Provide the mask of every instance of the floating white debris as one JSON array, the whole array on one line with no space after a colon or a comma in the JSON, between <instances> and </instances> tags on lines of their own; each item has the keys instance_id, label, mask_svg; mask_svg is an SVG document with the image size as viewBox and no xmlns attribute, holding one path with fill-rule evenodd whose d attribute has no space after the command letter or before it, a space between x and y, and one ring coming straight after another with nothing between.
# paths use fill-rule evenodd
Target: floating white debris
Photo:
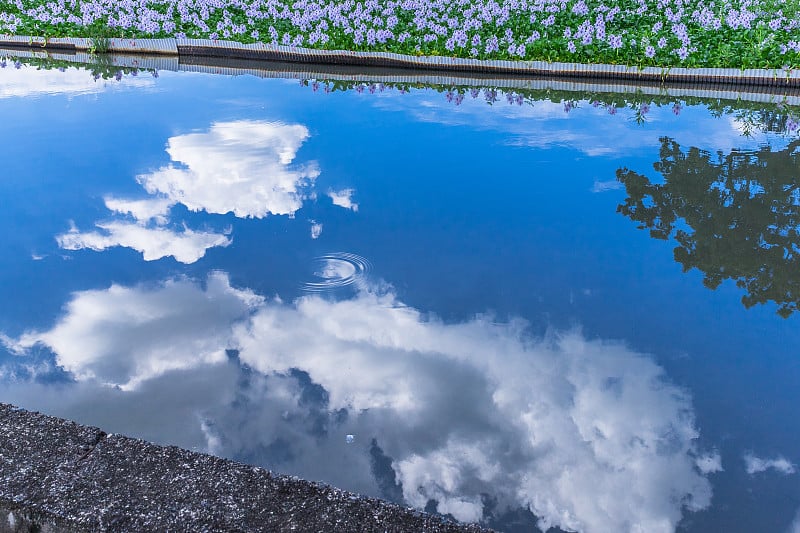
<instances>
[{"instance_id":1,"label":"floating white debris","mask_svg":"<svg viewBox=\"0 0 800 533\"><path fill-rule=\"evenodd\" d=\"M349 444L353 443L355 439L355 436L351 434L347 434L349 435L346 435L346 442Z\"/></svg>"}]
</instances>

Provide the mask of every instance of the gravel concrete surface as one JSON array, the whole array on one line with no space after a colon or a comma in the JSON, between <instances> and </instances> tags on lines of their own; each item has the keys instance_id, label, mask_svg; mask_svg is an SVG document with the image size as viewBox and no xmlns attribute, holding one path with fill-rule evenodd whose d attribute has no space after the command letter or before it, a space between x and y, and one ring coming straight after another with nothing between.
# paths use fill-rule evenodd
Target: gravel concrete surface
<instances>
[{"instance_id":1,"label":"gravel concrete surface","mask_svg":"<svg viewBox=\"0 0 800 533\"><path fill-rule=\"evenodd\" d=\"M96 429L0 403L0 532L38 531L263 531L338 532L472 532L489 531L474 525L465 525L372 498L367 498L328 486L270 472L266 470L175 447L159 446L140 440L107 433Z\"/></svg>"}]
</instances>

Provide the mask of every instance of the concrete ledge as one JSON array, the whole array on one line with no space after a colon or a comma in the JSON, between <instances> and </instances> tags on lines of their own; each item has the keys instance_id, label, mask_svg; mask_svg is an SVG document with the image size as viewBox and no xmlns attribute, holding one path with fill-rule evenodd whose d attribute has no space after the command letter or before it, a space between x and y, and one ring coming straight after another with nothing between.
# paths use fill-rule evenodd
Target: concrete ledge
<instances>
[{"instance_id":1,"label":"concrete ledge","mask_svg":"<svg viewBox=\"0 0 800 533\"><path fill-rule=\"evenodd\" d=\"M438 532L474 532L485 531L477 526L456 524L445 519L374 499L361 497L329 486L271 473L263 469L173 447L162 447L139 440L106 433L97 429L0 403L0 512L0 531L27 531L34 525L45 531L211 531Z\"/></svg>"},{"instance_id":2,"label":"concrete ledge","mask_svg":"<svg viewBox=\"0 0 800 533\"><path fill-rule=\"evenodd\" d=\"M260 43L244 44L232 41L197 39L109 39L102 42L105 51L116 53L176 55L180 58L200 57L340 65L509 75L545 76L654 82L720 84L732 84L759 87L800 87L800 70L777 69L667 68L601 64L586 64L538 61L485 60L436 56L417 56L380 52L361 52L342 50L320 50ZM45 38L26 36L0 36L0 48L30 48L83 51L95 49L99 42L85 38Z\"/></svg>"}]
</instances>

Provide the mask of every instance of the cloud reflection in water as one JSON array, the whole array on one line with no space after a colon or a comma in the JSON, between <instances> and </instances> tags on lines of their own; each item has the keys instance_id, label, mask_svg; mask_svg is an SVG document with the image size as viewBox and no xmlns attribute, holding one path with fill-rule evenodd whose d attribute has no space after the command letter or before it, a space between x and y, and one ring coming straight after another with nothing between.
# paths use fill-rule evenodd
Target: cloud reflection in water
<instances>
[{"instance_id":1,"label":"cloud reflection in water","mask_svg":"<svg viewBox=\"0 0 800 533\"><path fill-rule=\"evenodd\" d=\"M397 487L409 504L422 508L432 499L438 501L438 510L468 521L481 519L485 493L508 507L527 506L541 519L541 525L580 531L673 531L684 511L708 507L712 488L696 464L701 460L690 399L684 391L667 382L659 365L619 343L585 339L578 331L553 333L546 338L532 338L523 320L499 324L487 316L451 325L403 304L390 292L363 289L350 299L335 301L311 294L288 304L232 287L226 274L217 272L201 283L179 278L154 286L120 287L75 293L58 322L48 331L28 333L6 343L20 354L45 344L55 355L55 362L74 376L75 384L11 383L6 399L66 416L81 411L95 413L94 424L124 412L125 431L185 446L196 446L224 455L373 494L380 492L372 473L369 443L373 438L390 459ZM346 434L357 435L357 444L345 444Z\"/></svg>"},{"instance_id":2,"label":"cloud reflection in water","mask_svg":"<svg viewBox=\"0 0 800 533\"><path fill-rule=\"evenodd\" d=\"M171 256L180 262L189 264L198 261L210 248L230 245L231 239L226 232L204 231L172 227L170 213L174 205L180 204L191 210L220 215L231 213L240 218L263 218L271 214L291 216L302 207L305 200L314 196L313 185L319 174L316 162L294 165L297 152L309 136L306 126L251 120L213 123L207 132L179 135L169 139L167 149L173 163L148 174L139 175L137 180L151 197L139 199L105 198L105 205L114 215L127 217L122 220L102 221L95 224L99 231L84 232L74 228L56 237L59 247L70 250L90 249L98 251L117 246L127 247L139 251L147 262ZM355 211L358 206L351 201L352 188L338 192L329 192L334 204ZM320 237L322 225L318 224L312 231L312 238Z\"/></svg>"},{"instance_id":3,"label":"cloud reflection in water","mask_svg":"<svg viewBox=\"0 0 800 533\"><path fill-rule=\"evenodd\" d=\"M232 212L238 217L262 218L270 214L291 215L301 208L307 189L320 174L315 162L292 168L298 150L310 135L306 126L248 120L232 121L213 123L208 132L179 135L169 139L167 150L172 160L180 165L171 164L152 173L139 176L138 180L148 193L168 198L172 203L181 203L191 210L219 214Z\"/></svg>"}]
</instances>

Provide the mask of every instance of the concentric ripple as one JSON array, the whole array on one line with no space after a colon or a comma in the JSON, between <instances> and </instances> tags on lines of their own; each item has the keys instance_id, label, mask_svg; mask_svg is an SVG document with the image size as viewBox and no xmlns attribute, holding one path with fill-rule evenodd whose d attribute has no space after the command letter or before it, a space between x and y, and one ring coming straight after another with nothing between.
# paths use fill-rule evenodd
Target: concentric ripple
<instances>
[{"instance_id":1,"label":"concentric ripple","mask_svg":"<svg viewBox=\"0 0 800 533\"><path fill-rule=\"evenodd\" d=\"M320 279L320 281L309 282L302 285L303 290L311 292L320 292L332 290L355 284L359 285L365 282L366 276L371 269L371 265L368 260L355 254L341 252L323 255L315 259L314 276Z\"/></svg>"}]
</instances>

